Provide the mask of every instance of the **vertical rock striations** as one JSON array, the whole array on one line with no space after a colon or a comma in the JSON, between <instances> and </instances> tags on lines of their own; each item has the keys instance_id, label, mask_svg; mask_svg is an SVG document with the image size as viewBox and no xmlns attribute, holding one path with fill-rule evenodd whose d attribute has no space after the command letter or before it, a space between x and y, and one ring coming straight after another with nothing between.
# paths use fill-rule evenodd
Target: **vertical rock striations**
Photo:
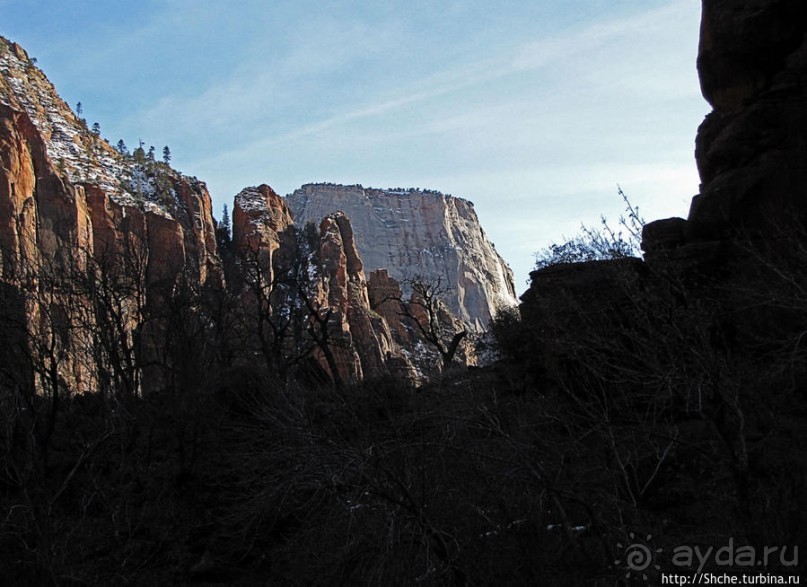
<instances>
[{"instance_id":1,"label":"vertical rock striations","mask_svg":"<svg viewBox=\"0 0 807 587\"><path fill-rule=\"evenodd\" d=\"M140 145L130 154L122 142L115 149L66 104L21 47L0 37L0 289L4 311L0 321L5 339L17 341L0 356L7 364L22 365L15 384L57 396L75 392L124 390L131 396L178 386L178 372L189 389L203 379L199 366L186 359L191 345L205 347L209 335L228 348L213 355L226 366L264 359L269 371L286 377L304 363L338 383L389 375L417 380L452 363L454 357L469 365L475 359L465 334L482 331L498 308L516 303L511 272L485 236L470 202L438 193L415 190L365 190L359 186L305 186L286 201L265 185L245 189L235 197L232 240L213 220L210 196L204 183L178 173ZM442 284L445 304L432 304L428 312L407 278ZM378 292L369 289L366 268L373 269ZM227 284L218 245L226 245ZM432 341L421 324L428 321L432 327Z\"/></svg>"},{"instance_id":2,"label":"vertical rock striations","mask_svg":"<svg viewBox=\"0 0 807 587\"><path fill-rule=\"evenodd\" d=\"M294 224L285 201L266 185L255 188L246 188L236 196L233 211L233 243L243 270L243 302L245 306L255 305L256 280L262 280L266 301L261 319L271 322L273 332L286 327L293 330L287 338L296 340L296 348L282 347L278 353L289 357L306 353L307 347L320 366L336 381L345 382L387 375L402 364L411 371L384 318L371 309L363 263L356 248L351 222L343 212L327 215L318 224L302 230ZM288 314L297 314L299 318L296 326L294 317ZM249 271L250 266L258 271Z\"/></svg>"},{"instance_id":3,"label":"vertical rock striations","mask_svg":"<svg viewBox=\"0 0 807 587\"><path fill-rule=\"evenodd\" d=\"M117 317L125 334L120 337L121 344L131 344L140 314L148 307L155 313L179 281L197 285L223 285L209 194L204 183L182 175L141 152L131 157L114 149L70 109L20 46L0 37L0 253L5 291L16 291L26 299L24 315L6 318L23 322L30 342L29 358L39 386L81 392L98 389L105 377L98 343L99 283L110 283L113 273L121 296ZM139 379L133 393L140 393L149 383ZM129 282L121 286L124 272ZM152 324L155 335L161 330Z\"/></svg>"},{"instance_id":4,"label":"vertical rock striations","mask_svg":"<svg viewBox=\"0 0 807 587\"><path fill-rule=\"evenodd\" d=\"M391 277L400 282L414 278L450 284L452 291L445 296L449 309L473 331L481 332L499 308L513 306L517 303L511 271L484 234L471 202L437 192L408 189L385 190L328 184L307 184L289 196L287 200L298 224L317 222L324 216L342 210L349 216L355 232L356 246L368 270L386 269Z\"/></svg>"}]
</instances>

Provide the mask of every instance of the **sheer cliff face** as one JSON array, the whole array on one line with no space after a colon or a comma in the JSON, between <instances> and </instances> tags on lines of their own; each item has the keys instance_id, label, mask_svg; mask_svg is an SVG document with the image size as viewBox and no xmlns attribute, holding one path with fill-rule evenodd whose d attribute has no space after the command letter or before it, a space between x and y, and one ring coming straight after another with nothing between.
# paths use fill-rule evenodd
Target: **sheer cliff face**
<instances>
[{"instance_id":1,"label":"sheer cliff face","mask_svg":"<svg viewBox=\"0 0 807 587\"><path fill-rule=\"evenodd\" d=\"M138 162L117 152L81 121L60 98L51 84L19 46L0 38L0 254L2 260L1 281L26 299L23 317L32 339L58 334L61 329L59 352L50 358L60 364L51 377L77 392L98 388L89 342L96 316L92 315L88 275L116 272L138 265L139 289L147 294L137 304L155 303L180 278L199 283L222 283L209 195L204 184L175 172L166 165L145 159ZM30 356L40 367L48 362L33 349ZM123 328L132 328L136 325L125 317ZM121 302L126 307L136 302L129 300Z\"/></svg>"},{"instance_id":2,"label":"sheer cliff face","mask_svg":"<svg viewBox=\"0 0 807 587\"><path fill-rule=\"evenodd\" d=\"M284 242L294 244L293 228L294 222L286 202L267 185L243 189L235 198L233 209L233 244L237 253L257 263L269 284L273 281L277 264L276 253ZM285 250L291 248L287 243Z\"/></svg>"},{"instance_id":3,"label":"sheer cliff face","mask_svg":"<svg viewBox=\"0 0 807 587\"><path fill-rule=\"evenodd\" d=\"M356 246L367 270L386 269L391 277L401 282L407 279L441 280L453 288L446 301L450 309L471 329L481 332L498 308L517 305L512 272L487 239L470 202L436 192L413 190L384 190L327 184L308 184L286 198L298 225L319 221L322 217L343 210L351 220L355 236Z\"/></svg>"},{"instance_id":4,"label":"sheer cliff face","mask_svg":"<svg viewBox=\"0 0 807 587\"><path fill-rule=\"evenodd\" d=\"M702 92L713 108L697 131L695 156L701 180L700 194L694 197L686 220L678 218L656 221L645 226L642 245L647 262L677 260L686 265L722 267L738 255L729 244L739 242L744 249L751 240L778 240L795 227L802 231L807 224L807 170L805 165L807 133L807 4L802 0L757 0L745 2L730 0L703 0L698 62L698 70Z\"/></svg>"},{"instance_id":5,"label":"sheer cliff face","mask_svg":"<svg viewBox=\"0 0 807 587\"><path fill-rule=\"evenodd\" d=\"M356 247L350 220L341 212L325 216L311 230L300 230L294 223L285 200L279 197L268 185L243 189L236 197L233 209L233 244L242 266L246 268L242 301L245 306L255 306L254 279L260 273L266 298L264 319L276 329L287 327L296 331L287 338L302 340L299 348L310 347L314 358L323 370L343 382L397 373L414 380L418 377L396 343L384 318L371 309L363 263ZM299 324L295 326L288 323L294 320L293 314L298 314ZM285 347L282 351L292 356L297 351ZM258 271L248 271L252 264Z\"/></svg>"},{"instance_id":6,"label":"sheer cliff face","mask_svg":"<svg viewBox=\"0 0 807 587\"><path fill-rule=\"evenodd\" d=\"M46 245L51 235L68 248L76 247L108 256L119 251L122 235L131 230L157 249L152 254L152 274L161 278L184 271L205 283L209 278L220 280L210 196L204 183L178 173L167 166L145 158L140 161L124 156L108 144L68 107L45 76L32 62L20 46L0 37L0 102L6 127L25 137L35 157L28 167L6 167L9 185L14 186L16 200L34 202L40 211L59 202L71 202L80 212L71 219L61 216L55 233L45 230L36 246ZM86 234L80 241L65 235L69 225ZM10 146L8 157L22 157L19 144ZM8 174L19 175L20 170L32 174L31 182Z\"/></svg>"},{"instance_id":7,"label":"sheer cliff face","mask_svg":"<svg viewBox=\"0 0 807 587\"><path fill-rule=\"evenodd\" d=\"M752 235L775 224L783 224L795 215L803 222L807 219L807 168L804 163L807 137L807 4L802 0L756 0L752 2L738 2L731 0L704 0L698 61L698 68L703 95L714 108L698 130L696 156L702 183L701 194L693 200L689 218L693 236L704 239L744 232Z\"/></svg>"},{"instance_id":8,"label":"sheer cliff face","mask_svg":"<svg viewBox=\"0 0 807 587\"><path fill-rule=\"evenodd\" d=\"M642 246L647 266L677 273L696 283L723 283L725 294L749 291L748 278L770 251L803 248L799 238L807 226L807 57L807 2L800 0L703 0L697 65L702 93L713 108L697 131L695 157L701 180L700 193L693 198L687 219L671 218L648 223L643 230ZM543 283L549 283L556 296L567 295L563 291L563 268L532 272L532 287L522 298L527 304L541 296ZM603 264L589 264L592 286L603 272ZM566 281L578 281L585 268L567 268ZM751 304L735 312L751 315ZM633 261L621 264L636 273Z\"/></svg>"},{"instance_id":9,"label":"sheer cliff face","mask_svg":"<svg viewBox=\"0 0 807 587\"><path fill-rule=\"evenodd\" d=\"M167 388L170 377L166 357L169 350L172 307L194 308L201 318L200 299L212 290L241 302L237 338L244 338L242 357L264 354L271 372L312 356L335 381L351 381L390 374L415 380L440 369L411 316L404 320L394 308L385 316L372 306L365 267L388 267L391 277L433 279L455 290L447 301L465 327L441 307L438 320L445 321L450 334L482 329L498 307L514 304L512 275L483 234L470 202L431 192L386 192L356 188L308 186L299 198L286 201L265 185L242 190L233 206L233 239L225 251L234 282L225 284L210 198L204 183L180 174L140 148L130 155L122 144L115 150L70 109L21 47L0 37L0 306L0 325L21 324L17 337L28 374L21 376L31 388L68 393L125 388L130 395ZM277 340L261 339L255 323L284 330ZM302 203L301 222L294 223L289 202ZM0 361L19 363L7 350L0 349ZM352 209L359 220L355 225L339 209ZM334 208L325 209L321 194L333 197ZM456 357L469 364L474 358L463 350ZM278 355L288 351L286 366L278 364ZM396 303L403 304L410 292L403 291Z\"/></svg>"}]
</instances>

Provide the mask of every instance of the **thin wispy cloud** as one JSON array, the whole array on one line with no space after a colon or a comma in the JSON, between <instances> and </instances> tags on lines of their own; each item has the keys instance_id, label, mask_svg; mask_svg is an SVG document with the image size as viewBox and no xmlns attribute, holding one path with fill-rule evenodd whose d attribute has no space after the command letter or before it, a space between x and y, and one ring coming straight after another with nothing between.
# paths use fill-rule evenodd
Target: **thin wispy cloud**
<instances>
[{"instance_id":1,"label":"thin wispy cloud","mask_svg":"<svg viewBox=\"0 0 807 587\"><path fill-rule=\"evenodd\" d=\"M535 250L602 212L619 214L615 183L621 183L651 216L686 213L686 201L698 188L692 150L695 129L705 112L694 68L699 13L694 0L623 0L608 5L598 0L571 3L554 0L492 5L482 1L439 3L416 0L408 3L341 0L337 2L181 0L109 5L105 13L92 3L58 4L54 18L33 2L27 15L16 14L15 27L31 18L30 38L48 38L42 63L64 72L69 101L82 100L93 121L97 115L108 138L170 145L178 167L209 182L217 210L245 185L266 182L285 194L307 181L335 181L379 186L418 186L443 190L475 201L486 232L523 279L533 260L524 250Z\"/></svg>"}]
</instances>

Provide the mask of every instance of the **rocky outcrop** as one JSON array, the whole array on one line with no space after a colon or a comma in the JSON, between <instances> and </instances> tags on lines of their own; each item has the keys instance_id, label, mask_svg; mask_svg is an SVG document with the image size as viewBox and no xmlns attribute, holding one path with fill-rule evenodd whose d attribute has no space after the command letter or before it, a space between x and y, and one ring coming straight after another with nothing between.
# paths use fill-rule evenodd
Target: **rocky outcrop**
<instances>
[{"instance_id":1,"label":"rocky outcrop","mask_svg":"<svg viewBox=\"0 0 807 587\"><path fill-rule=\"evenodd\" d=\"M766 232L796 215L807 220L807 170L804 165L804 146L807 139L807 111L804 106L807 99L807 5L797 0L746 3L741 9L735 3L712 0L704 3L702 35L698 64L703 94L714 108L699 129L696 145L696 158L702 182L701 193L693 201L688 220L695 239L712 239L716 235Z\"/></svg>"},{"instance_id":2,"label":"rocky outcrop","mask_svg":"<svg viewBox=\"0 0 807 587\"><path fill-rule=\"evenodd\" d=\"M287 243L286 250L294 246L293 226L294 222L290 212L284 200L266 184L256 187L245 188L234 198L233 215L233 247L238 255L248 257L258 265L268 283L273 282L276 263L275 255L283 242Z\"/></svg>"},{"instance_id":3,"label":"rocky outcrop","mask_svg":"<svg viewBox=\"0 0 807 587\"><path fill-rule=\"evenodd\" d=\"M319 245L315 256L318 275L315 298L320 307L334 310L333 319L338 325L339 339L335 346L341 356L340 366L349 379L357 380L367 376L388 375L387 359L401 354L393 341L386 321L371 311L367 290L367 284L362 262L356 249L350 220L342 213L337 213L323 218L319 228Z\"/></svg>"},{"instance_id":4,"label":"rocky outcrop","mask_svg":"<svg viewBox=\"0 0 807 587\"><path fill-rule=\"evenodd\" d=\"M772 318L773 312L762 315L760 300L743 299L752 286L762 290L766 273L783 278L782 269L772 263L786 263L785 272L804 263L787 252L801 250L807 229L807 28L807 5L801 0L703 0L698 68L703 95L714 108L698 129L695 156L701 179L700 193L693 198L687 219L669 218L646 224L642 237L646 266L637 260L630 273L639 277L644 298L674 293L674 298L720 299L721 312L731 316L733 338L745 328L746 336L758 336L761 323L771 332L775 323L785 331L791 318ZM608 263L589 263L576 267L551 268L531 273L531 287L523 296L522 314L536 320L548 300L578 300L582 318L608 310L613 301L606 275L613 272ZM587 288L602 293L600 301L585 293ZM798 273L784 274L794 284Z\"/></svg>"},{"instance_id":5,"label":"rocky outcrop","mask_svg":"<svg viewBox=\"0 0 807 587\"><path fill-rule=\"evenodd\" d=\"M694 196L686 225L678 225L677 243L668 239L662 244L657 238L661 231L655 222L647 227L644 247L651 261L657 252L693 259L705 253L725 258L727 253L715 250L731 243L755 241L790 232L795 222L803 227L807 221L807 168L804 164L807 139L807 15L807 4L800 0L759 0L739 3L728 0L704 0L698 66L702 92L713 108L698 130L696 142L696 159L702 183L700 195Z\"/></svg>"},{"instance_id":6,"label":"rocky outcrop","mask_svg":"<svg viewBox=\"0 0 807 587\"><path fill-rule=\"evenodd\" d=\"M406 279L416 279L449 284L452 290L445 295L448 308L472 330L481 332L499 308L513 306L517 303L511 270L498 254L482 229L471 202L436 192L411 189L382 190L363 187L359 185L308 184L295 191L287 200L297 223L318 222L323 216L342 210L349 216L355 232L356 246L368 270L386 269L391 277L406 287Z\"/></svg>"},{"instance_id":7,"label":"rocky outcrop","mask_svg":"<svg viewBox=\"0 0 807 587\"><path fill-rule=\"evenodd\" d=\"M266 246L273 251L279 248L282 234L294 224L293 218L285 201L267 185L263 184L257 187L245 188L234 198L233 217L233 241L236 249L255 249L261 246Z\"/></svg>"},{"instance_id":8,"label":"rocky outcrop","mask_svg":"<svg viewBox=\"0 0 807 587\"><path fill-rule=\"evenodd\" d=\"M149 308L155 312L180 280L194 285L223 285L209 194L205 185L147 157L126 156L111 147L63 102L47 79L20 46L0 38L0 256L3 262L0 279L26 299L24 315L8 318L25 323L32 377L38 378L38 387L63 387L63 391L82 392L99 389L100 350L97 345L99 283L108 286L114 281L121 297L117 308L122 344L131 344L132 333L139 328L137 316ZM160 384L138 378L136 394ZM158 336L161 328L152 319L151 330Z\"/></svg>"},{"instance_id":9,"label":"rocky outcrop","mask_svg":"<svg viewBox=\"0 0 807 587\"><path fill-rule=\"evenodd\" d=\"M698 60L698 69L703 95L716 110L725 113L739 111L761 91L767 89L782 70L792 67L793 63L788 63L804 43L804 24L807 17L807 6L799 0L758 0L739 3L733 0L707 0L703 2Z\"/></svg>"},{"instance_id":10,"label":"rocky outcrop","mask_svg":"<svg viewBox=\"0 0 807 587\"><path fill-rule=\"evenodd\" d=\"M408 377L415 379L415 374L396 343L384 318L371 309L363 262L357 250L350 219L342 212L326 216L317 225L301 229L294 224L285 202L267 185L247 188L236 196L233 211L233 244L242 268L243 302L245 306L255 307L255 278L262 276L266 301L262 318L272 324L270 338L282 326L296 331L287 338L297 340L297 348L279 347L278 352L289 357L306 354L307 347L321 368L337 382L349 382L404 371ZM249 271L250 264L258 271Z\"/></svg>"},{"instance_id":11,"label":"rocky outcrop","mask_svg":"<svg viewBox=\"0 0 807 587\"><path fill-rule=\"evenodd\" d=\"M440 369L417 328L417 318L379 312L373 306L365 272L368 254L372 265L379 263L378 251L386 251L390 274L436 281L454 290L446 300L464 325L441 306L435 311L448 333L463 338L466 330L481 330L496 308L514 303L511 272L484 236L470 202L433 192L358 190L374 213L359 215L360 231L345 212L317 209L322 203L315 186L307 186L303 199L283 200L267 185L245 189L234 198L232 237L213 220L210 197L204 182L178 173L140 145L131 155L121 142L115 149L67 105L21 47L0 38L0 287L7 312L0 324L14 324L20 352L3 355L8 363L19 363L13 356L27 356L27 386L58 395L73 392L125 390L130 396L169 388L182 368L186 383L202 377L186 358L191 343L206 348L208 334L228 348L215 357L224 363L242 365L263 357L270 372L284 375L314 357L314 377L324 373L337 383L389 375L417 380ZM346 196L337 208L348 208L357 189L330 186ZM302 204L301 220L295 224L289 203ZM473 361L469 347L457 355L466 365ZM226 281L218 244L222 244L228 272ZM411 291L402 291L414 308L419 307ZM409 285L399 279L396 291Z\"/></svg>"}]
</instances>

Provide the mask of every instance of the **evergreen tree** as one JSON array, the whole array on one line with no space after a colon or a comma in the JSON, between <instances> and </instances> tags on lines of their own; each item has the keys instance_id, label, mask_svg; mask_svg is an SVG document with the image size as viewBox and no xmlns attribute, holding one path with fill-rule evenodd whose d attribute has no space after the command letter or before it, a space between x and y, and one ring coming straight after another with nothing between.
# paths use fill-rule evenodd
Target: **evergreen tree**
<instances>
[{"instance_id":1,"label":"evergreen tree","mask_svg":"<svg viewBox=\"0 0 807 587\"><path fill-rule=\"evenodd\" d=\"M100 125L98 122L94 122L92 126L92 132L96 137L100 136Z\"/></svg>"},{"instance_id":2,"label":"evergreen tree","mask_svg":"<svg viewBox=\"0 0 807 587\"><path fill-rule=\"evenodd\" d=\"M163 161L167 166L170 163L171 159L171 152L168 146L164 146L162 153ZM225 205L225 209L226 211L226 207Z\"/></svg>"},{"instance_id":3,"label":"evergreen tree","mask_svg":"<svg viewBox=\"0 0 807 587\"><path fill-rule=\"evenodd\" d=\"M128 155L128 150L125 143L122 138L120 139L117 144L116 148L120 154L124 156Z\"/></svg>"},{"instance_id":4,"label":"evergreen tree","mask_svg":"<svg viewBox=\"0 0 807 587\"><path fill-rule=\"evenodd\" d=\"M152 144L149 149L148 152L148 158L151 162L155 160L155 148Z\"/></svg>"},{"instance_id":5,"label":"evergreen tree","mask_svg":"<svg viewBox=\"0 0 807 587\"><path fill-rule=\"evenodd\" d=\"M83 113L83 107L82 102L78 101L76 105L76 116L81 117Z\"/></svg>"},{"instance_id":6,"label":"evergreen tree","mask_svg":"<svg viewBox=\"0 0 807 587\"><path fill-rule=\"evenodd\" d=\"M217 243L220 250L226 249L229 245L231 241L231 223L227 205L225 203L223 207L222 217L216 228L216 233Z\"/></svg>"}]
</instances>

